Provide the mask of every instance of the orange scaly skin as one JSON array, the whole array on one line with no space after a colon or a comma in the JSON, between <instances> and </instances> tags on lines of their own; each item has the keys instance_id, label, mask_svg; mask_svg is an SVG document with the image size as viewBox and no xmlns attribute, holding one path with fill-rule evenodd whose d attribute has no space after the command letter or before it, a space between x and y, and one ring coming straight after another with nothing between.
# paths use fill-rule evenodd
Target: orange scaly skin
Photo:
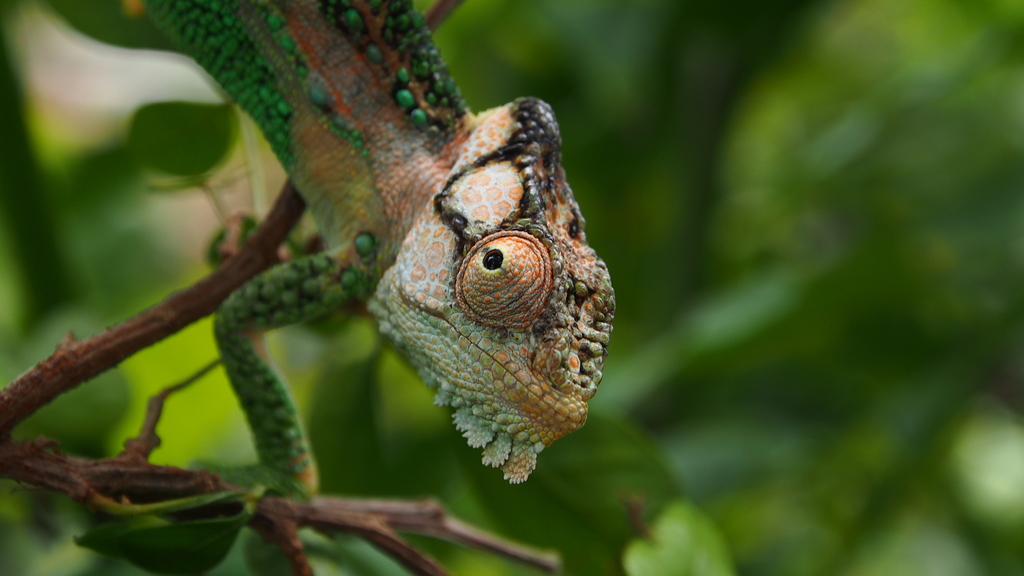
<instances>
[{"instance_id":1,"label":"orange scaly skin","mask_svg":"<svg viewBox=\"0 0 1024 576\"><path fill-rule=\"evenodd\" d=\"M384 333L437 391L435 403L455 408L454 421L472 446L483 448L483 463L503 467L505 478L516 484L528 479L541 449L582 425L600 379L614 312L614 297L606 267L586 243L582 218L560 165L560 135L550 107L536 99L524 99L475 116L467 111L410 0L144 0L154 20L200 62L257 121L311 210L329 247L326 253L269 270L231 296L220 311L215 328L225 365L253 430L262 466L304 484L283 490L315 492L315 470L288 390L259 354L261 331L315 316L353 298L366 300Z\"/></svg>"}]
</instances>

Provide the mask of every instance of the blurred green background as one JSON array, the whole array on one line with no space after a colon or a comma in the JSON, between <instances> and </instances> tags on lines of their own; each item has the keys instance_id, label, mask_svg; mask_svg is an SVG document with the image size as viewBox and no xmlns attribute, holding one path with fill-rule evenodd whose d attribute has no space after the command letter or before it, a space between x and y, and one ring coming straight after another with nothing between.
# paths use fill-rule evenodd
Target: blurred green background
<instances>
[{"instance_id":1,"label":"blurred green background","mask_svg":"<svg viewBox=\"0 0 1024 576\"><path fill-rule=\"evenodd\" d=\"M587 426L546 450L528 484L510 487L468 447L403 360L381 342L372 321L331 319L279 331L270 345L306 411L326 493L439 498L459 516L512 538L563 551L569 574L694 575L1024 575L1024 73L1024 0L467 0L435 36L470 105L479 111L528 94L551 102L562 126L565 168L588 222L587 235L611 270L619 304L611 353ZM0 1L0 383L49 354L68 329L83 337L125 318L210 270L203 257L224 216L265 210L284 177L251 126L221 102L215 88L184 58L151 50L169 48L145 20L128 20L116 0ZM15 432L58 438L65 450L93 457L111 454L138 428L147 397L216 357L209 322L204 320L43 409ZM76 547L72 541L97 519L62 497L0 482L0 575L138 574L135 569ZM197 459L243 463L253 456L237 405L220 371L171 399L159 431L165 441L153 460L182 466ZM356 541L342 539L316 547L319 574L388 575L404 573ZM417 538L456 575L536 573L474 552ZM213 574L245 574L242 545Z\"/></svg>"}]
</instances>

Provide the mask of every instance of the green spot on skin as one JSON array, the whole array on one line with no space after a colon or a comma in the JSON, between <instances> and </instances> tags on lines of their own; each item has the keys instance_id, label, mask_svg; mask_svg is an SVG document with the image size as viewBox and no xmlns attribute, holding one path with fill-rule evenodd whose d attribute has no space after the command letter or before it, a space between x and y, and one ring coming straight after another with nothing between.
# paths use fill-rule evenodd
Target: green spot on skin
<instances>
[{"instance_id":1,"label":"green spot on skin","mask_svg":"<svg viewBox=\"0 0 1024 576\"><path fill-rule=\"evenodd\" d=\"M403 84L407 84L410 79L408 70L404 67L402 67L397 71L396 76L399 82Z\"/></svg>"},{"instance_id":2,"label":"green spot on skin","mask_svg":"<svg viewBox=\"0 0 1024 576\"><path fill-rule=\"evenodd\" d=\"M383 62L383 55L380 49L374 44L371 44L367 47L366 52L367 56L370 61L375 64L379 64Z\"/></svg>"},{"instance_id":3,"label":"green spot on skin","mask_svg":"<svg viewBox=\"0 0 1024 576\"><path fill-rule=\"evenodd\" d=\"M315 272L322 273L329 271L333 266L331 259L328 256L321 254L310 257L310 261Z\"/></svg>"},{"instance_id":4,"label":"green spot on skin","mask_svg":"<svg viewBox=\"0 0 1024 576\"><path fill-rule=\"evenodd\" d=\"M290 52L294 52L298 49L294 39L288 34L284 34L279 37L279 43L286 51Z\"/></svg>"},{"instance_id":5,"label":"green spot on skin","mask_svg":"<svg viewBox=\"0 0 1024 576\"><path fill-rule=\"evenodd\" d=\"M268 26L270 27L271 31L276 31L280 29L285 23L284 19L279 16L275 15L270 15L267 19Z\"/></svg>"},{"instance_id":6,"label":"green spot on skin","mask_svg":"<svg viewBox=\"0 0 1024 576\"><path fill-rule=\"evenodd\" d=\"M363 24L362 16L354 9L348 9L345 13L345 22L350 29L354 31L361 31Z\"/></svg>"},{"instance_id":7,"label":"green spot on skin","mask_svg":"<svg viewBox=\"0 0 1024 576\"><path fill-rule=\"evenodd\" d=\"M395 23L397 30L404 31L408 29L410 25L410 20L408 15L402 14L395 19Z\"/></svg>"},{"instance_id":8,"label":"green spot on skin","mask_svg":"<svg viewBox=\"0 0 1024 576\"><path fill-rule=\"evenodd\" d=\"M436 105L437 101L437 96L433 93L428 93L425 97L426 101L431 105Z\"/></svg>"},{"instance_id":9,"label":"green spot on skin","mask_svg":"<svg viewBox=\"0 0 1024 576\"><path fill-rule=\"evenodd\" d=\"M349 131L350 127L347 121L344 117L340 116L334 116L331 121L334 128L346 135L348 131Z\"/></svg>"},{"instance_id":10,"label":"green spot on skin","mask_svg":"<svg viewBox=\"0 0 1024 576\"><path fill-rule=\"evenodd\" d=\"M412 25L414 28L419 29L424 28L426 24L424 16L418 12L414 12L411 17Z\"/></svg>"},{"instance_id":11,"label":"green spot on skin","mask_svg":"<svg viewBox=\"0 0 1024 576\"><path fill-rule=\"evenodd\" d=\"M268 282L260 288L260 296L263 300L270 301L274 300L278 296L280 292L279 288L276 284Z\"/></svg>"},{"instance_id":12,"label":"green spot on skin","mask_svg":"<svg viewBox=\"0 0 1024 576\"><path fill-rule=\"evenodd\" d=\"M369 0L369 4L371 8L375 9L379 8L382 2L382 0Z\"/></svg>"},{"instance_id":13,"label":"green spot on skin","mask_svg":"<svg viewBox=\"0 0 1024 576\"><path fill-rule=\"evenodd\" d=\"M363 258L370 256L376 247L376 240L372 234L364 232L360 234L355 238L354 245L357 253Z\"/></svg>"},{"instance_id":14,"label":"green spot on skin","mask_svg":"<svg viewBox=\"0 0 1024 576\"><path fill-rule=\"evenodd\" d=\"M422 125L426 123L427 119L426 113L421 109L414 109L410 115L410 118L413 124L418 125Z\"/></svg>"},{"instance_id":15,"label":"green spot on skin","mask_svg":"<svg viewBox=\"0 0 1024 576\"><path fill-rule=\"evenodd\" d=\"M351 290L356 284L358 280L358 274L350 268L346 268L342 273L340 279L341 286L345 290Z\"/></svg>"},{"instance_id":16,"label":"green spot on skin","mask_svg":"<svg viewBox=\"0 0 1024 576\"><path fill-rule=\"evenodd\" d=\"M398 91L395 96L397 103L401 106L405 108L410 108L414 107L416 103L413 94L408 90L404 89Z\"/></svg>"},{"instance_id":17,"label":"green spot on skin","mask_svg":"<svg viewBox=\"0 0 1024 576\"><path fill-rule=\"evenodd\" d=\"M309 95L312 102L318 107L324 109L330 109L333 105L333 98L326 88L319 84L312 84L309 89Z\"/></svg>"}]
</instances>

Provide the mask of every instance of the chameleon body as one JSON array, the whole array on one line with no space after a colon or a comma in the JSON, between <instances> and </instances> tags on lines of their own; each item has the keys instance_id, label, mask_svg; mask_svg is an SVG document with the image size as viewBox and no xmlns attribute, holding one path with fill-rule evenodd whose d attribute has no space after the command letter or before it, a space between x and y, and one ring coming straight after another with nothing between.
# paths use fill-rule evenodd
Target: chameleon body
<instances>
[{"instance_id":1,"label":"chameleon body","mask_svg":"<svg viewBox=\"0 0 1024 576\"><path fill-rule=\"evenodd\" d=\"M316 473L289 390L272 368L262 345L263 331L317 316L353 300L364 300L383 331L436 392L435 403L454 407L454 421L471 446L483 448L483 463L503 468L506 480L517 483L527 479L542 448L582 425L600 379L614 312L614 296L605 265L585 242L584 222L561 168L559 130L549 105L529 97L477 115L468 111L431 39L424 20L408 0L144 0L152 19L203 66L257 122L312 212L328 248L325 252L271 268L229 297L218 312L216 334L224 363L253 431L262 470L286 490L305 494L316 490Z\"/></svg>"}]
</instances>

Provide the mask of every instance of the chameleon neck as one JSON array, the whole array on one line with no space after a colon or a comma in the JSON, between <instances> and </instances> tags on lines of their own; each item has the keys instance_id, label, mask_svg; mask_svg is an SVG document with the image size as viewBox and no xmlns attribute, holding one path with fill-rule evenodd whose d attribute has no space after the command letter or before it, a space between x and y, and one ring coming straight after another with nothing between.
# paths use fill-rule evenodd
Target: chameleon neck
<instances>
[{"instance_id":1,"label":"chameleon neck","mask_svg":"<svg viewBox=\"0 0 1024 576\"><path fill-rule=\"evenodd\" d=\"M384 267L391 263L416 214L441 187L468 133L469 118L464 102L431 40L422 17L407 0L144 0L155 22L203 66L256 121L308 205L329 247L342 253L353 250L352 243L360 232L369 232L381 241L379 256Z\"/></svg>"}]
</instances>

